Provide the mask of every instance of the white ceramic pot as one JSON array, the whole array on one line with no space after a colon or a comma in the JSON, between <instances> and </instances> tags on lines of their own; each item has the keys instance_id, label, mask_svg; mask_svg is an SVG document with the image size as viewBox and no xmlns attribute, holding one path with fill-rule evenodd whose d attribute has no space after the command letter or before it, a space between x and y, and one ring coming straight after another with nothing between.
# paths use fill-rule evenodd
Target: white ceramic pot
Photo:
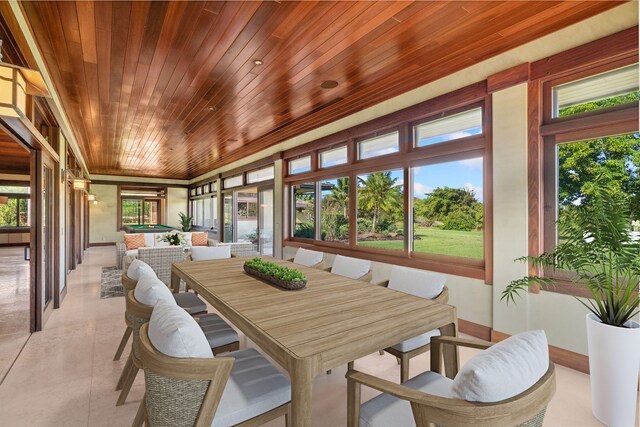
<instances>
[{"instance_id":1,"label":"white ceramic pot","mask_svg":"<svg viewBox=\"0 0 640 427\"><path fill-rule=\"evenodd\" d=\"M595 417L607 426L614 427L621 427L634 426L638 412L637 404L638 390L638 377L640 369L640 325L634 321L629 321L626 328L603 324L594 314L589 313L586 318L592 403L592 411Z\"/></svg>"}]
</instances>

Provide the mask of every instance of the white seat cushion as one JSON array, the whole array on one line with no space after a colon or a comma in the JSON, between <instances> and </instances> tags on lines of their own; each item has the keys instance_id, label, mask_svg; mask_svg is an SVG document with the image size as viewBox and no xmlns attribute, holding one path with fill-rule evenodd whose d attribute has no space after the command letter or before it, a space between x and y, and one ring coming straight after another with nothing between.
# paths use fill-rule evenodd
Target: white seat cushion
<instances>
[{"instance_id":1,"label":"white seat cushion","mask_svg":"<svg viewBox=\"0 0 640 427\"><path fill-rule=\"evenodd\" d=\"M213 313L200 316L196 319L198 324L205 334L211 348L214 348L230 344L239 340L238 335L236 331L218 315Z\"/></svg>"},{"instance_id":2,"label":"white seat cushion","mask_svg":"<svg viewBox=\"0 0 640 427\"><path fill-rule=\"evenodd\" d=\"M299 248L293 260L295 264L303 265L309 267L313 266L323 261L323 252L308 250L303 248Z\"/></svg>"},{"instance_id":3,"label":"white seat cushion","mask_svg":"<svg viewBox=\"0 0 640 427\"><path fill-rule=\"evenodd\" d=\"M136 257L138 256L138 249L133 249L131 250L126 250L126 252L125 252L127 256L131 256Z\"/></svg>"},{"instance_id":4,"label":"white seat cushion","mask_svg":"<svg viewBox=\"0 0 640 427\"><path fill-rule=\"evenodd\" d=\"M408 401L383 393L377 396L361 405L360 422L360 426L379 427L399 426L404 427L415 427L415 423L410 404ZM449 397L452 384L452 380L437 374L429 371L412 378L403 384L410 388L441 397Z\"/></svg>"},{"instance_id":5,"label":"white seat cushion","mask_svg":"<svg viewBox=\"0 0 640 427\"><path fill-rule=\"evenodd\" d=\"M206 260L225 259L231 257L231 246L195 246L191 248L191 256L194 261Z\"/></svg>"},{"instance_id":6,"label":"white seat cushion","mask_svg":"<svg viewBox=\"0 0 640 427\"><path fill-rule=\"evenodd\" d=\"M358 279L365 275L370 271L371 261L341 256L342 255L337 255L334 260L331 271L332 273L353 279Z\"/></svg>"},{"instance_id":7,"label":"white seat cushion","mask_svg":"<svg viewBox=\"0 0 640 427\"><path fill-rule=\"evenodd\" d=\"M288 378L279 371L255 349L245 349L225 354L224 357L234 357L235 361L229 378L222 395L221 400L212 423L212 427L226 427L238 424L289 402L291 398L291 387Z\"/></svg>"},{"instance_id":8,"label":"white seat cushion","mask_svg":"<svg viewBox=\"0 0 640 427\"><path fill-rule=\"evenodd\" d=\"M162 281L155 277L149 275L143 274L138 281L138 282L134 291L134 297L139 303L154 307L159 301L171 302L174 306L176 303L172 293L166 285Z\"/></svg>"},{"instance_id":9,"label":"white seat cushion","mask_svg":"<svg viewBox=\"0 0 640 427\"><path fill-rule=\"evenodd\" d=\"M391 272L388 285L388 288L403 292L428 299L433 299L442 293L446 280L447 276L442 274L423 270L397 266L393 266Z\"/></svg>"},{"instance_id":10,"label":"white seat cushion","mask_svg":"<svg viewBox=\"0 0 640 427\"><path fill-rule=\"evenodd\" d=\"M435 329L428 332L413 338L407 340L393 346L392 348L402 352L408 352L428 344L430 344L431 337L440 336L440 329Z\"/></svg>"},{"instance_id":11,"label":"white seat cushion","mask_svg":"<svg viewBox=\"0 0 640 427\"><path fill-rule=\"evenodd\" d=\"M535 384L548 370L549 364L548 344L545 333L541 329L517 334L481 352L468 361L456 375L452 388L452 397L468 401L485 402L496 402L511 398L525 391Z\"/></svg>"},{"instance_id":12,"label":"white seat cushion","mask_svg":"<svg viewBox=\"0 0 640 427\"><path fill-rule=\"evenodd\" d=\"M176 305L161 300L154 308L149 322L148 333L149 339L156 350L168 356L179 358L213 358L213 354L210 347L207 339L204 333L195 320L185 311Z\"/></svg>"},{"instance_id":13,"label":"white seat cushion","mask_svg":"<svg viewBox=\"0 0 640 427\"><path fill-rule=\"evenodd\" d=\"M155 272L149 265L142 261L136 259L131 262L128 268L126 275L131 279L135 281L139 280L144 273L153 277L156 276Z\"/></svg>"}]
</instances>

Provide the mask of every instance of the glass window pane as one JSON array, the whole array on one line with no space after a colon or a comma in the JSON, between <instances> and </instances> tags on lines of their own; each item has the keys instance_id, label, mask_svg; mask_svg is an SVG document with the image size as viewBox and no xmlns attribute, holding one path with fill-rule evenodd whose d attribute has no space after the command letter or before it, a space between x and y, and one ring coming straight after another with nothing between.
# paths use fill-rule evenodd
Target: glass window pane
<instances>
[{"instance_id":1,"label":"glass window pane","mask_svg":"<svg viewBox=\"0 0 640 427\"><path fill-rule=\"evenodd\" d=\"M311 156L305 156L300 158L288 161L289 170L289 174L295 174L310 171L311 169Z\"/></svg>"},{"instance_id":2,"label":"glass window pane","mask_svg":"<svg viewBox=\"0 0 640 427\"><path fill-rule=\"evenodd\" d=\"M358 176L357 191L357 244L361 246L375 247L387 249L404 250L404 201L403 170L396 170L372 173Z\"/></svg>"},{"instance_id":3,"label":"glass window pane","mask_svg":"<svg viewBox=\"0 0 640 427\"><path fill-rule=\"evenodd\" d=\"M626 193L632 222L632 238L640 241L640 193L638 189L640 185L640 133L631 133L620 135L573 142L559 145L557 151L556 179L558 184L557 193L557 222L561 225L566 222L572 209L584 203L589 203L588 188L599 175L606 178L612 185ZM556 237L562 240L562 235Z\"/></svg>"},{"instance_id":4,"label":"glass window pane","mask_svg":"<svg viewBox=\"0 0 640 427\"><path fill-rule=\"evenodd\" d=\"M247 179L248 183L254 183L274 179L274 166L269 166L271 167L264 168L254 171L247 173Z\"/></svg>"},{"instance_id":5,"label":"glass window pane","mask_svg":"<svg viewBox=\"0 0 640 427\"><path fill-rule=\"evenodd\" d=\"M211 201L212 209L211 222L211 226L212 230L217 231L218 229L218 204L217 197L212 197Z\"/></svg>"},{"instance_id":6,"label":"glass window pane","mask_svg":"<svg viewBox=\"0 0 640 427\"><path fill-rule=\"evenodd\" d=\"M358 159L365 159L398 152L399 152L399 135L397 131L365 140L358 143Z\"/></svg>"},{"instance_id":7,"label":"glass window pane","mask_svg":"<svg viewBox=\"0 0 640 427\"><path fill-rule=\"evenodd\" d=\"M30 226L30 199L19 199L18 202L18 226Z\"/></svg>"},{"instance_id":8,"label":"glass window pane","mask_svg":"<svg viewBox=\"0 0 640 427\"><path fill-rule=\"evenodd\" d=\"M243 184L242 175L237 175L232 177L226 178L223 181L223 187L226 189L235 187L240 186Z\"/></svg>"},{"instance_id":9,"label":"glass window pane","mask_svg":"<svg viewBox=\"0 0 640 427\"><path fill-rule=\"evenodd\" d=\"M348 160L347 153L347 145L320 152L320 164L322 168L325 168L342 164L346 164Z\"/></svg>"},{"instance_id":10,"label":"glass window pane","mask_svg":"<svg viewBox=\"0 0 640 427\"><path fill-rule=\"evenodd\" d=\"M197 226L203 226L204 224L203 212L204 208L204 200L202 199L199 199L195 200L195 206L193 214L193 224Z\"/></svg>"},{"instance_id":11,"label":"glass window pane","mask_svg":"<svg viewBox=\"0 0 640 427\"><path fill-rule=\"evenodd\" d=\"M209 184L210 188L210 192L212 192L212 193L217 191L217 182L212 182Z\"/></svg>"},{"instance_id":12,"label":"glass window pane","mask_svg":"<svg viewBox=\"0 0 640 427\"><path fill-rule=\"evenodd\" d=\"M293 237L315 239L315 184L311 182L309 183L300 184L292 186L292 198L293 204L292 211L294 212L293 219Z\"/></svg>"},{"instance_id":13,"label":"glass window pane","mask_svg":"<svg viewBox=\"0 0 640 427\"><path fill-rule=\"evenodd\" d=\"M124 225L130 225L141 224L142 218L141 219L142 204L142 200L126 199L122 199L121 207L122 223Z\"/></svg>"},{"instance_id":14,"label":"glass window pane","mask_svg":"<svg viewBox=\"0 0 640 427\"><path fill-rule=\"evenodd\" d=\"M211 228L212 226L212 205L211 200L213 199L208 198L203 200L203 226L207 228Z\"/></svg>"},{"instance_id":15,"label":"glass window pane","mask_svg":"<svg viewBox=\"0 0 640 427\"><path fill-rule=\"evenodd\" d=\"M469 159L413 168L413 193L414 230L413 251L418 252L480 259L484 259L483 246L484 212L483 199L483 157Z\"/></svg>"},{"instance_id":16,"label":"glass window pane","mask_svg":"<svg viewBox=\"0 0 640 427\"><path fill-rule=\"evenodd\" d=\"M224 210L223 214L224 228L224 242L233 242L233 217L234 213L233 204L233 193L228 193L224 195Z\"/></svg>"},{"instance_id":17,"label":"glass window pane","mask_svg":"<svg viewBox=\"0 0 640 427\"><path fill-rule=\"evenodd\" d=\"M562 117L580 113L632 102L637 102L640 98L639 86L638 82L639 78L638 63L629 66L553 87L553 117Z\"/></svg>"},{"instance_id":18,"label":"glass window pane","mask_svg":"<svg viewBox=\"0 0 640 427\"><path fill-rule=\"evenodd\" d=\"M259 226L260 232L260 253L263 255L273 256L273 241L274 233L273 229L274 225L274 189L266 189L264 190L260 190L259 195L260 207L260 216L259 214L260 222Z\"/></svg>"},{"instance_id":19,"label":"glass window pane","mask_svg":"<svg viewBox=\"0 0 640 427\"><path fill-rule=\"evenodd\" d=\"M0 227L16 227L18 224L18 213L17 209L18 205L18 200L14 198L9 198L6 204L0 205Z\"/></svg>"},{"instance_id":20,"label":"glass window pane","mask_svg":"<svg viewBox=\"0 0 640 427\"><path fill-rule=\"evenodd\" d=\"M144 201L143 205L144 211L143 220L143 224L147 224L154 225L158 224L158 209L159 203L156 201Z\"/></svg>"},{"instance_id":21,"label":"glass window pane","mask_svg":"<svg viewBox=\"0 0 640 427\"><path fill-rule=\"evenodd\" d=\"M256 245L255 249L257 252L258 238L258 221L257 217L258 213L257 194L257 189L255 188L236 192L236 211L237 241L242 242L250 242Z\"/></svg>"},{"instance_id":22,"label":"glass window pane","mask_svg":"<svg viewBox=\"0 0 640 427\"><path fill-rule=\"evenodd\" d=\"M482 133L482 108L476 108L471 110L462 112L457 114L424 123L415 127L415 136L416 146L421 147L429 145L458 139L480 134Z\"/></svg>"},{"instance_id":23,"label":"glass window pane","mask_svg":"<svg viewBox=\"0 0 640 427\"><path fill-rule=\"evenodd\" d=\"M348 220L349 198L349 178L346 177L329 180L321 181L321 240L335 242L348 243L349 239L349 224Z\"/></svg>"}]
</instances>

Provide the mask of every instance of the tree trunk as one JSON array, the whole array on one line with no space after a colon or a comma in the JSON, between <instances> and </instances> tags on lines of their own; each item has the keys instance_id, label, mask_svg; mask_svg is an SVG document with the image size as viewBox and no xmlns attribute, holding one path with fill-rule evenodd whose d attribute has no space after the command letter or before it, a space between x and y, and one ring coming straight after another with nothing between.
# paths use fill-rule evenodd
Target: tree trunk
<instances>
[{"instance_id":1,"label":"tree trunk","mask_svg":"<svg viewBox=\"0 0 640 427\"><path fill-rule=\"evenodd\" d=\"M373 209L373 213L372 226L371 232L374 233L376 232L376 228L378 216L378 209L377 207Z\"/></svg>"}]
</instances>

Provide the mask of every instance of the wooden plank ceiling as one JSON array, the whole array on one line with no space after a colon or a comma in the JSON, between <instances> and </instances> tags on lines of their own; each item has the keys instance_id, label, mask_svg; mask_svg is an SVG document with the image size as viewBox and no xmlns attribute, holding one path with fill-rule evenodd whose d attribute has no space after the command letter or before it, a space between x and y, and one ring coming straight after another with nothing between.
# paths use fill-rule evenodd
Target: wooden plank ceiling
<instances>
[{"instance_id":1,"label":"wooden plank ceiling","mask_svg":"<svg viewBox=\"0 0 640 427\"><path fill-rule=\"evenodd\" d=\"M0 173L7 174L15 174L28 175L30 172L30 152L18 143L9 135L0 128Z\"/></svg>"},{"instance_id":2,"label":"wooden plank ceiling","mask_svg":"<svg viewBox=\"0 0 640 427\"><path fill-rule=\"evenodd\" d=\"M618 2L579 1L561 2L460 1L446 2L215 2L27 1L21 3L45 59L91 173L176 178L192 178L289 138L353 113L618 5ZM324 89L319 86L328 79L339 83L336 88Z\"/></svg>"}]
</instances>

